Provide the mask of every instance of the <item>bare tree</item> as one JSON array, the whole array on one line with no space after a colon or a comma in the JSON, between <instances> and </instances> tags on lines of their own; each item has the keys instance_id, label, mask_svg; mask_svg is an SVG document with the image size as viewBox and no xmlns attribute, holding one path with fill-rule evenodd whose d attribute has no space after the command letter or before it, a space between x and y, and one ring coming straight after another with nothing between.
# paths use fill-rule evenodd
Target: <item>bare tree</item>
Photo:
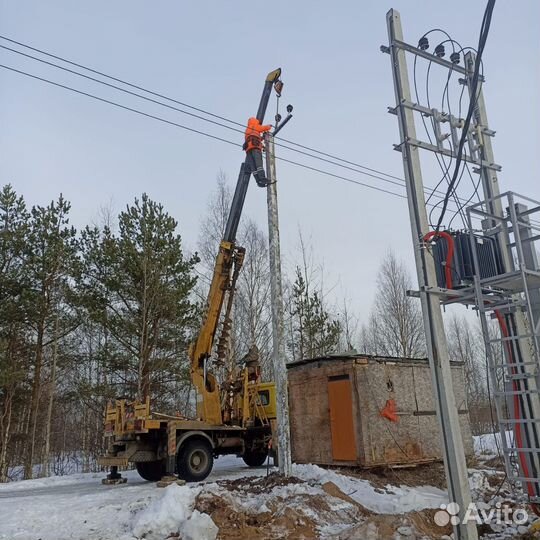
<instances>
[{"instance_id":1,"label":"bare tree","mask_svg":"<svg viewBox=\"0 0 540 540\"><path fill-rule=\"evenodd\" d=\"M341 323L334 310L327 305L326 298L331 291L326 289L324 285L325 272L322 264L316 265L313 260L313 251L310 245L305 242L301 231L299 231L299 243L301 259L301 263L296 266L294 282L286 290L288 294L287 304L289 308L287 329L289 334L287 338L288 348L294 360L298 360L331 354L339 351L342 331Z\"/></svg>"},{"instance_id":2,"label":"bare tree","mask_svg":"<svg viewBox=\"0 0 540 540\"><path fill-rule=\"evenodd\" d=\"M469 322L463 316L459 317L454 314L450 319L447 325L447 335L449 355L451 361L458 361L464 363L465 373L465 379L469 404L484 402L486 398L486 377L485 354L483 346L483 341L479 339L478 330L471 326Z\"/></svg>"},{"instance_id":3,"label":"bare tree","mask_svg":"<svg viewBox=\"0 0 540 540\"><path fill-rule=\"evenodd\" d=\"M407 290L412 289L412 280L404 264L398 260L393 253L389 250L382 262L377 279L377 292L371 314L368 322L361 331L362 339L361 350L367 353L401 357L411 357L426 356L425 340L421 310L418 302L407 295Z\"/></svg>"},{"instance_id":4,"label":"bare tree","mask_svg":"<svg viewBox=\"0 0 540 540\"><path fill-rule=\"evenodd\" d=\"M481 327L477 324L469 322L465 317L453 315L446 325L450 361L458 361L464 364L466 391L471 427L474 434L479 434L491 432L495 429L495 413L491 398L491 394L493 390L487 369L486 354ZM492 354L497 357L503 352L499 349L493 347ZM489 331L499 332L494 328Z\"/></svg>"},{"instance_id":5,"label":"bare tree","mask_svg":"<svg viewBox=\"0 0 540 540\"><path fill-rule=\"evenodd\" d=\"M252 345L256 345L259 351L264 377L271 377L270 355L271 351L271 320L268 239L256 222L243 215L238 232L237 243L246 249L243 267L237 283L232 314L233 321L230 347L231 365L244 356ZM209 284L219 246L224 233L232 200L232 190L224 173L220 172L217 177L215 190L210 198L204 220L201 224L198 245L202 266L200 273L206 278L200 282L199 292L201 299L206 299Z\"/></svg>"},{"instance_id":6,"label":"bare tree","mask_svg":"<svg viewBox=\"0 0 540 540\"><path fill-rule=\"evenodd\" d=\"M216 177L216 187L209 200L204 217L201 221L198 243L198 253L202 263L203 271L210 280L213 269L219 245L223 237L232 201L232 191L228 183L226 174L221 170Z\"/></svg>"},{"instance_id":7,"label":"bare tree","mask_svg":"<svg viewBox=\"0 0 540 540\"><path fill-rule=\"evenodd\" d=\"M339 317L341 330L339 350L354 352L358 343L359 323L358 316L354 313L346 296L342 301Z\"/></svg>"}]
</instances>

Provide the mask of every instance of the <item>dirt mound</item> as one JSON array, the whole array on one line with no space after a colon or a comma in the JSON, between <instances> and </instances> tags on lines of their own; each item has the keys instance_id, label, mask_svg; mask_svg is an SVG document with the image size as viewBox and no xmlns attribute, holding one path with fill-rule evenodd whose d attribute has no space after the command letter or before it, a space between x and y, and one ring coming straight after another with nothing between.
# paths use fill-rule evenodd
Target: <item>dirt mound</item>
<instances>
[{"instance_id":1,"label":"dirt mound","mask_svg":"<svg viewBox=\"0 0 540 540\"><path fill-rule=\"evenodd\" d=\"M261 539L285 537L292 537L300 539L312 539L318 537L316 524L312 519L297 509L288 507L284 504L268 504L269 511L258 513L248 513L244 511L236 510L223 497L203 493L197 497L195 504L196 509L209 515L219 529L218 538L222 540L243 539ZM317 501L325 505L324 501ZM313 499L312 503L318 503Z\"/></svg>"},{"instance_id":2,"label":"dirt mound","mask_svg":"<svg viewBox=\"0 0 540 540\"><path fill-rule=\"evenodd\" d=\"M249 477L217 482L217 486L211 487L201 492L196 498L195 507L199 512L208 514L219 528L219 536L220 540L243 538L255 539L280 538L310 539L332 536L344 529L355 526L362 522L369 513L366 509L342 492L337 485L329 481L323 485L315 485L293 477L285 478L273 473L267 477Z\"/></svg>"},{"instance_id":3,"label":"dirt mound","mask_svg":"<svg viewBox=\"0 0 540 540\"><path fill-rule=\"evenodd\" d=\"M331 538L338 540L356 540L360 538L401 538L405 540L416 537L435 539L452 532L451 528L441 528L436 525L433 517L436 510L426 510L400 515L377 514L367 509L342 491L335 483L329 482L316 486L293 477L284 478L274 474L265 478L253 477L217 482L218 486L202 492L196 497L195 508L200 512L208 514L219 528L218 540L284 538L304 539Z\"/></svg>"},{"instance_id":4,"label":"dirt mound","mask_svg":"<svg viewBox=\"0 0 540 540\"><path fill-rule=\"evenodd\" d=\"M382 467L367 469L354 469L350 468L338 470L337 471L349 476L360 478L367 480L374 486L382 490L389 484L396 485L417 486L428 485L437 487L441 489L446 489L446 481L443 463L433 462L408 468Z\"/></svg>"},{"instance_id":5,"label":"dirt mound","mask_svg":"<svg viewBox=\"0 0 540 540\"><path fill-rule=\"evenodd\" d=\"M450 523L445 526L440 526L436 524L434 517L435 513L439 511L439 509L423 509L425 510L410 513L409 517L417 531L418 531L429 538L439 538L444 535L450 535L454 529Z\"/></svg>"},{"instance_id":6,"label":"dirt mound","mask_svg":"<svg viewBox=\"0 0 540 540\"><path fill-rule=\"evenodd\" d=\"M304 483L303 481L293 476L287 477L282 476L276 473L273 473L265 477L246 477L230 480L219 481L218 485L230 491L240 490L249 492L254 494L258 494L270 491L276 487L287 486L287 485Z\"/></svg>"},{"instance_id":7,"label":"dirt mound","mask_svg":"<svg viewBox=\"0 0 540 540\"><path fill-rule=\"evenodd\" d=\"M374 513L366 508L362 505L343 492L337 485L330 481L325 483L321 486L324 492L331 496L342 500L356 507L360 512L363 516L373 515Z\"/></svg>"}]
</instances>

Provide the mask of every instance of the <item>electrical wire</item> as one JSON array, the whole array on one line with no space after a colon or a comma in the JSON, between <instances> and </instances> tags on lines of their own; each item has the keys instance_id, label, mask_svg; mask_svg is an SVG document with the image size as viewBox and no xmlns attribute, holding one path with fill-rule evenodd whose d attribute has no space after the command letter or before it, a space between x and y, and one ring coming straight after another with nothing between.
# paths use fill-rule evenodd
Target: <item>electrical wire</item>
<instances>
[{"instance_id":1,"label":"electrical wire","mask_svg":"<svg viewBox=\"0 0 540 540\"><path fill-rule=\"evenodd\" d=\"M7 41L82 69L133 88L197 111L240 127L241 129L231 128L235 131L243 133L246 125L236 121L194 106L162 94L94 69L79 63L67 59L2 35L0 35L0 38ZM325 156L374 173L390 177L405 183L405 179L345 159L295 142L278 136L277 139L289 144L291 144L312 152L318 153ZM104 82L50 62L38 58L5 46L0 47L13 52L53 66L55 67L109 86L121 91L126 90L110 84ZM145 97L138 94L133 94L144 99ZM187 112L179 110L180 113L191 114ZM206 121L210 120L194 115ZM162 104L162 103L152 100L156 103ZM225 127L221 123L216 124ZM275 143L277 147L280 143Z\"/></svg>"},{"instance_id":2,"label":"electrical wire","mask_svg":"<svg viewBox=\"0 0 540 540\"><path fill-rule=\"evenodd\" d=\"M451 228L452 223L457 216L460 215L465 230L468 226L467 220L464 211L464 207L470 203L475 193L478 194L479 185L481 181L481 177L479 176L478 182L475 184L466 160L464 160L463 167L458 180L452 191L453 196L456 203L457 209L447 226L448 229ZM473 185L473 194L464 202L460 204L456 198L457 196L457 188L459 187L466 168ZM450 89L449 85L453 71L453 65L449 72L443 92L441 103L441 109L444 109L444 99L446 93L446 100L450 121L451 123L453 116L450 101ZM452 153L454 153L454 145L449 138ZM460 54L465 49L456 41L456 43L460 48ZM460 97L460 102L463 95L464 85ZM483 76L483 67L482 69L482 78ZM460 113L457 118L460 119ZM467 155L464 149L465 156Z\"/></svg>"},{"instance_id":3,"label":"electrical wire","mask_svg":"<svg viewBox=\"0 0 540 540\"><path fill-rule=\"evenodd\" d=\"M466 160L463 165L467 172L473 186L473 192L468 199L461 204L458 209L458 213L462 213L463 209L476 197L479 203L481 201L479 193L479 189L481 182L481 176L479 175L478 180L475 182L472 176L469 165ZM483 62L480 58L480 69L481 71L479 79L479 86L477 94L474 98L475 106L481 91L484 79L484 71ZM462 88L460 93L458 109L458 119L461 119L462 105L462 101L466 85L467 84L462 84ZM464 47L460 47L460 54L467 50L471 50L477 55L477 50L473 47L468 46ZM455 214L450 220L447 227L450 228L457 214ZM448 103L449 113L450 111L450 104ZM457 184L460 185L461 177ZM466 229L468 224L464 225ZM457 185L455 191L457 190Z\"/></svg>"},{"instance_id":4,"label":"electrical wire","mask_svg":"<svg viewBox=\"0 0 540 540\"><path fill-rule=\"evenodd\" d=\"M461 175L466 170L469 176L474 188L473 192L470 196L466 201L462 203L458 210L450 220L448 224L448 228L451 228L452 223L455 218L466 206L470 204L475 195L480 203L479 189L482 179L480 175L475 183L468 165L466 161L463 168ZM467 223L465 228L469 228Z\"/></svg>"},{"instance_id":5,"label":"electrical wire","mask_svg":"<svg viewBox=\"0 0 540 540\"><path fill-rule=\"evenodd\" d=\"M62 70L114 89L170 109L225 128L243 134L243 130L235 128L219 122L214 121L204 117L161 102L143 95L100 80L73 70L19 51L6 46L0 45L0 48L7 50L31 59ZM398 182L345 165L340 164L325 158L315 155L281 144L276 143L277 146L299 153L303 155L329 163L385 182L402 187L405 181ZM374 169L370 169L377 173ZM444 194L442 191L438 193Z\"/></svg>"},{"instance_id":6,"label":"electrical wire","mask_svg":"<svg viewBox=\"0 0 540 540\"><path fill-rule=\"evenodd\" d=\"M157 97L202 113L206 115L238 126L243 129L232 128L219 122L215 122L201 116L188 112L128 90L95 78L16 50L5 46L0 46L6 50L49 65L137 97L219 126L228 129L239 132L243 132L244 124L170 97L160 93L129 82L84 65L10 38L6 36L0 35L1 39L63 62ZM314 155L299 151L297 148L291 148L279 142L274 143L285 149L347 169L400 187L406 186L406 181L402 178L352 161L281 137L276 137L276 139L319 155ZM442 33L448 38L441 43L452 42L452 48L455 53L455 43L460 47L460 53L466 50L477 51L472 47L461 47L459 43L450 37L448 33L440 29L432 29L424 35L437 31ZM202 133L197 130L179 125L177 126L231 144L237 144L213 135ZM425 186L424 190L426 194L430 190L438 195L444 194L437 190L438 185L433 189ZM455 195L461 203L461 211L471 199L461 199ZM155 116L139 111L143 115L153 118ZM461 111L461 100L464 90L463 86L460 98L460 113ZM481 79L483 81L483 64L480 58L482 72ZM324 156L340 163L321 158L320 156ZM165 123L178 124L162 119ZM469 164L465 164L470 175ZM364 170L358 170L352 167L356 167ZM368 171L375 174L369 174L364 171ZM359 182L359 185L369 185ZM394 182L388 178L398 180ZM342 164L353 165L348 167Z\"/></svg>"},{"instance_id":7,"label":"electrical wire","mask_svg":"<svg viewBox=\"0 0 540 540\"><path fill-rule=\"evenodd\" d=\"M73 66L78 67L85 70L136 89L143 91L150 94L167 100L219 119L239 126L245 128L244 124L231 120L225 117L207 111L201 108L196 107L183 102L153 91L110 75L100 71L51 53L10 38L6 36L0 35L0 39L4 40L28 49L61 61Z\"/></svg>"},{"instance_id":8,"label":"electrical wire","mask_svg":"<svg viewBox=\"0 0 540 540\"><path fill-rule=\"evenodd\" d=\"M443 174L443 175L431 192L426 201L426 205L427 207L434 196L442 182L447 179L449 170L451 165L451 158L447 167L443 156L435 153L436 160ZM417 61L417 57L415 54L413 69L413 84L415 93L416 103L420 102L416 73ZM429 73L432 63L429 61L426 79L426 96L429 108L430 108L429 91ZM428 128L423 113L420 117L429 141L432 145L433 143L430 132ZM429 214L428 219L431 227L433 228L432 219L432 214L433 210L438 205L433 205L432 209Z\"/></svg>"},{"instance_id":9,"label":"electrical wire","mask_svg":"<svg viewBox=\"0 0 540 540\"><path fill-rule=\"evenodd\" d=\"M470 198L464 203L460 205L457 193L457 189L464 174L465 166L469 169L466 160L464 166L457 182L452 191L452 195L457 207L457 211L450 221L447 228L450 228L453 221L460 214L464 228L467 228L467 220L463 210L466 205L470 202ZM441 112L445 107L445 95L446 100L450 124L453 118L450 100L450 80L454 72L453 65L449 70L441 100ZM439 46L451 41L453 53L456 53L456 44L459 49L458 54L462 54L465 49L458 41L449 37L438 45ZM429 78L431 63L430 61L428 68L426 79L426 96L429 108L430 107L429 90ZM448 182L448 172L452 162L452 157L443 174L443 178ZM454 145L451 137L448 138L449 143L452 154L454 153ZM433 227L431 220L435 207L429 212L430 225ZM460 97L460 113L458 119L461 115L461 100L463 95L464 85ZM445 163L444 156L440 155L443 162ZM432 118L432 124L436 121ZM449 129L453 130L451 124ZM483 77L483 67L482 69L482 79ZM439 202L436 206L438 208Z\"/></svg>"},{"instance_id":10,"label":"electrical wire","mask_svg":"<svg viewBox=\"0 0 540 540\"><path fill-rule=\"evenodd\" d=\"M373 169L331 154L285 139L281 140L319 154L343 162L339 163L278 143L276 145L291 151L340 167L404 188L405 179ZM243 131L208 119L137 93L125 89L53 63L5 46L0 45L1 48L79 76L114 89L188 115L237 132ZM61 57L11 39L4 36L0 36L3 39L97 74L170 101L237 125L244 127L240 123L169 97L85 66ZM7 69L36 78L40 80L87 96L163 122L234 145L240 146L233 142L168 120L82 91L39 77L5 66L1 66ZM277 157L283 161L339 179L365 187L377 190L374 186L313 167L283 158ZM395 182L386 178L341 164L345 163L395 179L400 182ZM388 190L380 189L378 190L404 199L404 196ZM435 188L431 190L430 199L434 194L438 195L444 193ZM462 199L460 209L469 202ZM436 206L429 203L429 198L426 206ZM428 187L423 189L427 193Z\"/></svg>"},{"instance_id":11,"label":"electrical wire","mask_svg":"<svg viewBox=\"0 0 540 540\"><path fill-rule=\"evenodd\" d=\"M12 67L0 64L0 68L6 69L11 71L79 94L146 117L201 135L238 147L242 146L241 144L210 134L149 113L144 112L139 110L99 96L70 87ZM277 156L276 159L301 167L327 175L331 177L388 194L404 199L407 199L406 195L400 194L352 179L313 167L281 157Z\"/></svg>"},{"instance_id":12,"label":"electrical wire","mask_svg":"<svg viewBox=\"0 0 540 540\"><path fill-rule=\"evenodd\" d=\"M455 168L444 199L442 210L437 223L436 230L439 230L445 215L450 197L458 177L463 154L464 145L468 135L469 128L474 110L476 99L470 99L468 112L463 127L456 158ZM481 27L478 49L478 55L476 58L474 71L471 83L471 95L476 97L479 77L480 64L489 31L495 0L488 0Z\"/></svg>"},{"instance_id":13,"label":"electrical wire","mask_svg":"<svg viewBox=\"0 0 540 540\"><path fill-rule=\"evenodd\" d=\"M399 197L403 199L407 199L406 195L401 194L390 191L377 187L346 177L339 175L314 167L304 164L293 161L282 157L276 156L276 159L291 164L305 168L309 170L321 173L327 175L331 177L369 188Z\"/></svg>"},{"instance_id":14,"label":"electrical wire","mask_svg":"<svg viewBox=\"0 0 540 540\"><path fill-rule=\"evenodd\" d=\"M87 92L32 74L6 65L0 64L0 68L6 69L17 73L46 83L100 101L120 108L143 116L169 124L210 138L236 146L242 147L241 145L218 136L213 135L157 116L139 110Z\"/></svg>"},{"instance_id":15,"label":"electrical wire","mask_svg":"<svg viewBox=\"0 0 540 540\"><path fill-rule=\"evenodd\" d=\"M445 87L443 91L441 106L441 111L444 110L444 97L447 96L449 121L451 123L452 116L449 98L449 84L453 71L453 64L452 67L449 71L446 81ZM450 135L447 139L449 144L451 154L447 168L446 165L444 155L440 156L442 161L446 168L443 172L443 179L449 184L448 174L453 160L452 156L454 153L454 146L452 141L452 137L450 132ZM426 97L428 106L431 110L431 106L429 94L429 83L430 69L432 64L430 61L428 68L426 79ZM451 194L458 208L459 213L459 200L456 191L464 172L462 172L454 189L453 189ZM465 214L461 211L461 216L464 227L466 228L466 219ZM435 120L432 116L432 124L434 127ZM430 213L430 220L431 220L433 209ZM451 132L452 128L450 124L450 131ZM453 45L454 41L455 40L451 40Z\"/></svg>"},{"instance_id":16,"label":"electrical wire","mask_svg":"<svg viewBox=\"0 0 540 540\"><path fill-rule=\"evenodd\" d=\"M457 209L447 226L448 229L459 214L465 229L468 225L464 212L464 208L468 205L475 196L480 200L478 191L481 180L480 176L477 182L473 180L468 163L465 159L463 166L451 194L456 204ZM452 112L450 96L450 82L453 72L453 65L449 70L441 100L441 111L445 110L445 98L450 121L453 117ZM466 199L462 199L457 196L457 189L464 175L466 169L473 187L473 193ZM471 50L477 52L473 47L463 47L460 43L449 36L449 34L439 29L434 29L423 35L425 36L434 31L440 31L448 38L439 44L439 46L449 42L452 44L453 53L456 53L456 47L457 45L459 55L464 55L465 50ZM445 179L449 184L448 173L452 161L451 157L447 167L444 157L441 154L440 158L436 155L438 164L444 174L435 187L436 190ZM429 61L426 77L426 97L429 108L431 108L429 94L429 81L430 71L432 63ZM419 100L416 77L416 68L417 58L415 55L413 74L417 103ZM434 205L429 213L429 220L431 227L434 227L433 222L433 216L434 212L440 205L442 201L438 201L440 202ZM466 84L463 84L460 94L458 119L461 118L462 101ZM481 84L484 79L483 63L480 58L481 74L479 78ZM431 143L431 137L422 114L421 118L428 137ZM450 152L454 153L454 145L449 137ZM481 89L481 85L475 98L475 103L478 98ZM432 116L431 121L433 129L435 120ZM426 199L429 203L434 192ZM444 167L441 165L440 160L442 160Z\"/></svg>"},{"instance_id":17,"label":"electrical wire","mask_svg":"<svg viewBox=\"0 0 540 540\"><path fill-rule=\"evenodd\" d=\"M340 167L401 187L406 183L404 179L339 157L277 136L277 139L320 155L313 155L277 142L275 144L285 149ZM238 129L204 117L140 94L65 67L0 44L0 48L56 68L139 98L170 109L236 132L243 133L243 129ZM94 69L12 39L0 35L0 39L2 39L88 71L150 94L195 110L230 123L243 127L240 123L191 105L109 75ZM443 190L438 192L436 188L432 190L439 195L444 195ZM319 156L325 156L342 163L332 161ZM432 188L424 187L426 193ZM353 165L362 171L346 165ZM392 178L398 181L389 180Z\"/></svg>"},{"instance_id":18,"label":"electrical wire","mask_svg":"<svg viewBox=\"0 0 540 540\"><path fill-rule=\"evenodd\" d=\"M0 68L2 68L63 89L79 94L142 116L198 134L241 148L240 144L218 136L204 132L164 118L122 104L54 81L17 69L13 67L0 64ZM404 199L407 199L406 195L394 192L353 179L301 163L278 156L275 159L285 162L338 179L364 187L378 191Z\"/></svg>"}]
</instances>

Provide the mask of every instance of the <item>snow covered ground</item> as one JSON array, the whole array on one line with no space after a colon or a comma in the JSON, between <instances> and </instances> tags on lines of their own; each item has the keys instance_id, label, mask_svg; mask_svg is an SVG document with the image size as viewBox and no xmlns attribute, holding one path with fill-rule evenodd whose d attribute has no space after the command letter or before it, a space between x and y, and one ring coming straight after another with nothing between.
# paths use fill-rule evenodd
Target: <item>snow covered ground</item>
<instances>
[{"instance_id":1,"label":"snow covered ground","mask_svg":"<svg viewBox=\"0 0 540 540\"><path fill-rule=\"evenodd\" d=\"M479 435L473 437L474 449L475 453L478 457L488 459L502 454L503 449L501 435L500 433L489 433L487 434ZM508 447L514 447L514 436L512 431L506 431L506 442Z\"/></svg>"},{"instance_id":2,"label":"snow covered ground","mask_svg":"<svg viewBox=\"0 0 540 540\"><path fill-rule=\"evenodd\" d=\"M253 519L259 531L275 530L276 508L288 507L293 528L301 522L326 537L323 533L334 534L365 520L367 525L370 517L388 517L397 528L401 519L406 520L406 513L437 508L448 502L446 492L433 486L417 486L373 484L369 480L312 465L293 465L293 476L300 480L282 483L266 478L266 467L250 468L234 456L224 456L215 461L213 472L204 483L181 486L173 485L163 489L141 479L135 471L124 472L129 483L106 487L100 483L105 473L76 474L0 484L0 540L163 540L173 533L179 534L183 540L215 540L218 529L209 514L215 517L216 505L224 510L218 518L221 525L236 527L236 521L249 532ZM483 500L488 493L495 491L498 483L497 471L470 470L470 482L474 500ZM486 459L498 453L495 435L482 435L474 439L476 455ZM272 524L258 518L266 513L272 516Z\"/></svg>"},{"instance_id":3,"label":"snow covered ground","mask_svg":"<svg viewBox=\"0 0 540 540\"><path fill-rule=\"evenodd\" d=\"M62 540L73 539L104 540L130 540L143 534L145 519L150 527L154 525L145 510L151 505L165 508L176 500L180 507L187 507L186 518L191 514L190 507L196 494L196 485L192 484L185 487L174 486L164 489L157 489L154 483L143 481L134 470L123 473L129 483L106 487L100 483L105 473L85 473L0 484L0 540ZM225 456L216 460L214 470L206 481L211 482L223 479L232 479L246 476L267 474L265 468L252 469L246 466L243 461L233 456Z\"/></svg>"},{"instance_id":4,"label":"snow covered ground","mask_svg":"<svg viewBox=\"0 0 540 540\"><path fill-rule=\"evenodd\" d=\"M124 473L129 483L113 486L103 486L100 481L104 473L91 473L16 482L0 485L0 540L60 540L77 539L100 540L131 540L144 537L149 540L162 540L172 532L181 531L182 538L202 540L215 538L216 529L208 515L193 511L195 496L204 491L217 495L225 493L215 482L253 476L266 477L266 468L248 468L240 458L225 456L216 460L214 470L204 484L174 485L164 489L156 488L155 484L143 481L134 470ZM294 465L293 475L309 483L281 487L274 494L286 499L289 495L306 495L310 493L322 493L320 486L332 481L343 493L372 511L379 513L399 513L425 508L435 508L446 501L446 493L433 487L404 487L388 486L387 491L374 488L367 480L350 477L312 465ZM245 508L262 509L266 493L251 496L243 502Z\"/></svg>"}]
</instances>

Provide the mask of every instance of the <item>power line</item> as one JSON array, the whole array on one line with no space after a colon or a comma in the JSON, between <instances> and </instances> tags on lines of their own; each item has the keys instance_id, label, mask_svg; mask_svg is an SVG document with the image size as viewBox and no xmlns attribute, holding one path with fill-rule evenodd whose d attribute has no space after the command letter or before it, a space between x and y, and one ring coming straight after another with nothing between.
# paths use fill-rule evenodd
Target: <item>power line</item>
<instances>
[{"instance_id":1,"label":"power line","mask_svg":"<svg viewBox=\"0 0 540 540\"><path fill-rule=\"evenodd\" d=\"M207 111L201 108L196 107L156 92L147 89L141 86L125 81L121 79L78 63L29 45L12 39L2 35L0 35L0 39L10 42L39 53L61 61L71 65L126 85L131 87L178 104L219 119L225 121L235 124L243 128L245 126L240 123L219 115Z\"/></svg>"},{"instance_id":2,"label":"power line","mask_svg":"<svg viewBox=\"0 0 540 540\"><path fill-rule=\"evenodd\" d=\"M299 153L318 160L401 187L404 187L406 183L404 179L354 162L289 140L277 137L282 141L319 155L313 155L277 142L276 145L288 150ZM209 112L204 109L190 105L186 103L134 84L94 69L12 39L0 34L0 38L10 42L90 72L172 102L244 128L243 124L219 115ZM243 133L243 129L238 129L167 104L149 97L106 82L54 63L5 46L0 44L1 48L20 55L103 85L156 104L236 132ZM444 191L439 191L436 186L432 191L444 196ZM325 156L342 163L331 161L319 156ZM351 165L365 170L359 170L346 165ZM429 188L425 187L426 195ZM398 181L389 180L392 178Z\"/></svg>"},{"instance_id":3,"label":"power line","mask_svg":"<svg viewBox=\"0 0 540 540\"><path fill-rule=\"evenodd\" d=\"M92 81L148 101L196 118L200 119L236 132L242 133L244 131L203 117L153 99L143 95L100 80L95 78L75 71L56 64L8 47L0 44L0 48L4 49L45 64L82 77ZM335 165L377 179L396 185L400 187L404 187L403 183L390 180L377 175L364 172L359 170L309 153L280 144L281 147L297 153ZM439 193L443 195L444 191ZM315 149L311 151L317 152Z\"/></svg>"},{"instance_id":4,"label":"power line","mask_svg":"<svg viewBox=\"0 0 540 540\"><path fill-rule=\"evenodd\" d=\"M465 142L468 136L469 128L476 103L475 95L476 97L479 78L480 64L489 32L493 10L495 5L495 0L488 0L481 27L478 48L478 55L476 58L474 70L471 83L471 97L468 110L463 127L456 158L456 163L452 178L448 186L447 193L443 200L443 207L437 223L436 230L439 230L445 214L450 196L458 178L463 152Z\"/></svg>"},{"instance_id":5,"label":"power line","mask_svg":"<svg viewBox=\"0 0 540 540\"><path fill-rule=\"evenodd\" d=\"M0 64L0 67L43 82L65 89L120 108L158 121L165 123L217 140L239 147L242 145L228 140L178 123L139 110L89 93L63 84L46 79L6 65Z\"/></svg>"},{"instance_id":6,"label":"power line","mask_svg":"<svg viewBox=\"0 0 540 540\"><path fill-rule=\"evenodd\" d=\"M191 105L160 93L107 74L103 72L78 63L10 38L0 35L0 39L13 43L20 46L61 61L73 66L80 68L95 74L166 100L230 123L239 126L241 130L235 130L243 133L246 125L228 118ZM405 182L405 179L353 162L283 138L277 137L281 141L294 145L309 151L315 152L348 164L379 174ZM84 77L88 77L78 72L56 65L35 57L30 57L36 60L46 63ZM0 47L25 56L29 56L24 53L1 45ZM108 84L93 78L91 80ZM119 90L125 91L117 87L113 87Z\"/></svg>"},{"instance_id":7,"label":"power line","mask_svg":"<svg viewBox=\"0 0 540 540\"><path fill-rule=\"evenodd\" d=\"M440 179L432 190L426 201L428 203L436 192L440 193L438 188L445 179L448 183L448 172L451 166L452 160L451 156L447 166L443 155L442 157L435 153L435 157L438 165L443 174ZM417 63L417 57L415 54L413 70L413 81L416 100L419 103L419 96L416 73ZM426 97L428 106L431 110L429 95L429 75L432 64L430 60L428 65L426 79ZM423 126L430 143L433 144L433 141L425 120L424 115L420 115ZM432 209L429 214L429 224L433 227L431 222L433 211L438 206L438 202ZM434 120L432 117L431 122L433 126ZM457 199L457 196L454 192L454 198Z\"/></svg>"},{"instance_id":8,"label":"power line","mask_svg":"<svg viewBox=\"0 0 540 540\"><path fill-rule=\"evenodd\" d=\"M304 164L293 161L285 158L276 156L276 159L311 170L317 172L358 185L369 188L399 197L403 199L407 199L407 196L402 194L397 193L380 188L346 177L339 175L314 167Z\"/></svg>"},{"instance_id":9,"label":"power line","mask_svg":"<svg viewBox=\"0 0 540 540\"><path fill-rule=\"evenodd\" d=\"M90 98L128 111L154 120L223 142L237 147L241 147L241 145L232 141L178 123L119 103L63 84L17 69L13 67L0 64L0 68L2 68L39 81L73 92ZM401 198L406 199L405 195L387 190L327 171L301 163L281 157L276 157L281 161L285 162L338 179Z\"/></svg>"}]
</instances>

